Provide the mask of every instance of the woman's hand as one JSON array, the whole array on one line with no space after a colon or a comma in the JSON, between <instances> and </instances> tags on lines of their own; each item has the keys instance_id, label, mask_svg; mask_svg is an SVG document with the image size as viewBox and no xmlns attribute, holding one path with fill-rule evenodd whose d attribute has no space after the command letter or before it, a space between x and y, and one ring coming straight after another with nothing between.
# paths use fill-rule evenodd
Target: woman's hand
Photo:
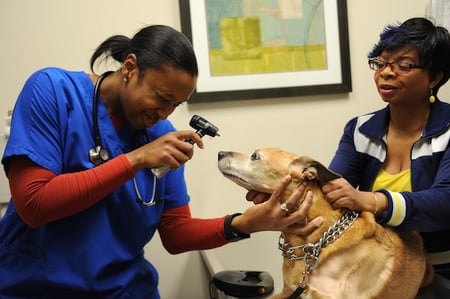
<instances>
[{"instance_id":1,"label":"woman's hand","mask_svg":"<svg viewBox=\"0 0 450 299\"><path fill-rule=\"evenodd\" d=\"M376 195L372 192L360 191L356 189L344 178L339 178L328 182L322 186L322 190L325 194L326 199L334 209L341 208L347 208L354 211L367 211L374 212L376 211L380 212L385 210L387 205L387 199L385 195L381 193L376 193Z\"/></svg>"},{"instance_id":2,"label":"woman's hand","mask_svg":"<svg viewBox=\"0 0 450 299\"><path fill-rule=\"evenodd\" d=\"M323 221L323 217L318 217L306 223L307 215L312 204L312 191L306 191L306 187L303 183L298 185L288 199L284 202L288 210L293 209L300 202L299 208L290 212L285 211L280 207L283 201L286 188L291 181L291 177L287 175L276 189L271 196L253 191L247 194L247 200L255 202L257 204L249 208L241 215L234 218L232 224L232 228L237 231L248 234L260 231L283 231L301 235L305 235L310 233L317 227L321 225ZM269 200L265 200L268 196Z\"/></svg>"},{"instance_id":3,"label":"woman's hand","mask_svg":"<svg viewBox=\"0 0 450 299\"><path fill-rule=\"evenodd\" d=\"M134 171L136 172L144 168L156 168L167 164L171 169L175 170L192 158L194 150L192 144L185 140L192 140L199 148L203 148L203 142L199 135L190 130L183 130L185 131L170 132L140 147L133 151L126 154L127 157L133 167Z\"/></svg>"}]
</instances>

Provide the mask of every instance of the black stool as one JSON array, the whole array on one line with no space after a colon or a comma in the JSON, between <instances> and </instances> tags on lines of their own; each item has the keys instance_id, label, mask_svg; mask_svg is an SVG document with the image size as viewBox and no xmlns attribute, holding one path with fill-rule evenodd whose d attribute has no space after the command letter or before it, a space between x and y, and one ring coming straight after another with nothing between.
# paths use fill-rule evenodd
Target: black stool
<instances>
[{"instance_id":1,"label":"black stool","mask_svg":"<svg viewBox=\"0 0 450 299\"><path fill-rule=\"evenodd\" d=\"M269 273L261 271L252 271L237 270L233 271L222 271L215 274L210 283L210 289L212 284L217 289L227 296L231 296L234 298L264 298L268 296L273 292L274 286L274 281L272 277Z\"/></svg>"}]
</instances>

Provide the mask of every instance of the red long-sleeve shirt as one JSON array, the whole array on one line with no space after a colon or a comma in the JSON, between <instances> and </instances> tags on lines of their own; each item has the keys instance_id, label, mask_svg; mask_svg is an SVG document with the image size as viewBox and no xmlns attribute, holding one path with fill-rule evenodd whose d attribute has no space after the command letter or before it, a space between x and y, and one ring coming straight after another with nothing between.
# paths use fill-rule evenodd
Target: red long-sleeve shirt
<instances>
[{"instance_id":1,"label":"red long-sleeve shirt","mask_svg":"<svg viewBox=\"0 0 450 299\"><path fill-rule=\"evenodd\" d=\"M121 155L101 165L91 169L78 172L58 175L40 166L24 156L11 157L7 162L9 183L13 201L16 209L21 218L31 227L38 227L46 224L75 214L87 209L104 198L108 194L134 176L134 172L125 155ZM192 250L210 249L221 246L227 243L224 231L224 217L209 219L192 218L188 204L180 207L164 211L158 228L163 244L168 251L173 254Z\"/></svg>"}]
</instances>

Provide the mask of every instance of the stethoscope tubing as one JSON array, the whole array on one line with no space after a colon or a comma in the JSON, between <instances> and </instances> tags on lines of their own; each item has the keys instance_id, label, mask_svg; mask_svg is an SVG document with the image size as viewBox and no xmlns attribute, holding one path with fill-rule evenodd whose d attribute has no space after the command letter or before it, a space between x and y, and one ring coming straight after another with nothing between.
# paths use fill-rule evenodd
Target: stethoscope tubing
<instances>
[{"instance_id":1,"label":"stethoscope tubing","mask_svg":"<svg viewBox=\"0 0 450 299\"><path fill-rule=\"evenodd\" d=\"M99 155L99 164L105 162L109 159L109 155L107 149L102 147L102 141L98 121L98 106L100 87L103 80L114 71L108 71L99 76L94 88L92 113L94 134L95 148L90 150L89 154L91 161L95 160L93 159L92 155L95 154ZM160 200L155 201L156 189L156 176L154 175L152 194L151 200L147 202L143 200L138 188L137 183L135 177L133 177L133 184L137 198L136 199L137 202L145 206L152 206L160 202ZM148 132L144 129L147 140L149 140ZM98 154L102 151L107 154L104 158L101 154ZM99 165L97 163L91 162L95 165Z\"/></svg>"}]
</instances>

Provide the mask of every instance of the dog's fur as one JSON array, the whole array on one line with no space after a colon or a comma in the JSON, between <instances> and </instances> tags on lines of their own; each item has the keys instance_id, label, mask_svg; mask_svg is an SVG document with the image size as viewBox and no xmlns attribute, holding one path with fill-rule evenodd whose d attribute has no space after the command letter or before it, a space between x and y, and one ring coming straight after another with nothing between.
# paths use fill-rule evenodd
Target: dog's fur
<instances>
[{"instance_id":1,"label":"dog's fur","mask_svg":"<svg viewBox=\"0 0 450 299\"><path fill-rule=\"evenodd\" d=\"M322 248L319 257L318 267L311 272L307 289L300 298L341 299L357 298L362 299L380 298L387 299L406 299L415 297L420 287L430 284L433 276L433 270L425 255L422 240L417 232L399 231L377 224L372 213L363 211L352 226L335 241ZM345 213L345 209L332 209L321 191L321 185L339 176L311 158L294 154L274 148L257 149L250 157L241 153L220 151L218 165L221 172L228 178L245 189L271 193L286 175L291 175L292 181L285 192L283 201L287 199L299 182L307 181L307 189L313 191L313 204L307 217L310 220L318 216L324 216L323 224L306 237L283 232L285 241L292 246L316 242L322 237L323 233ZM303 277L304 265L303 260L293 261L283 257L283 274L284 284L282 292L270 298L288 298L298 286Z\"/></svg>"}]
</instances>

